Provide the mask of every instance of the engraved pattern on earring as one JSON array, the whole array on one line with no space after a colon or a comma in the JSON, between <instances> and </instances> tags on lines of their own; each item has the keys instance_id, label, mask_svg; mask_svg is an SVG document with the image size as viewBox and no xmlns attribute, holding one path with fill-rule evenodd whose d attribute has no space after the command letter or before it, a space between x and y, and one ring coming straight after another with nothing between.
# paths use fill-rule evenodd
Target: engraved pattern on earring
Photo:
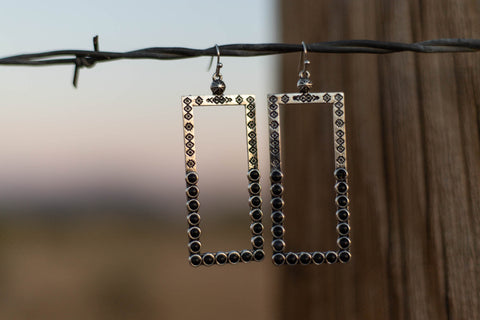
<instances>
[{"instance_id":1,"label":"engraved pattern on earring","mask_svg":"<svg viewBox=\"0 0 480 320\"><path fill-rule=\"evenodd\" d=\"M187 215L189 245L188 243L189 261L192 266L206 266L232 264L236 264L240 262L262 261L265 255L263 250L264 242L263 233L264 227L262 223L263 213L261 209L262 201L260 196L261 188L259 183L260 175L258 167L255 99L254 95L222 95L226 87L219 70L223 65L219 62L220 52L217 45L217 67L212 79L211 88L213 95L201 96L182 96L182 109L184 133L186 179ZM214 106L218 105L227 106L243 106L245 110L246 131L248 155L248 170L247 174L249 197L248 201L250 208L249 214L251 221L250 229L251 233L251 249L237 251L208 253L201 253L201 245L200 238L201 234L200 223L200 204L199 197L200 191L198 186L199 176L197 172L194 118L193 110L195 107Z\"/></svg>"},{"instance_id":2,"label":"engraved pattern on earring","mask_svg":"<svg viewBox=\"0 0 480 320\"><path fill-rule=\"evenodd\" d=\"M272 211L271 217L272 223L271 231L274 239L272 246L274 254L272 258L274 265L286 264L290 265L301 264L301 265L343 262L348 262L351 257L349 250L351 241L349 237L350 229L348 222L350 215L348 194L345 125L344 117L345 111L344 94L340 92L318 93L306 93L273 94L268 96L269 110L270 162L270 174L271 186L270 191L272 195L271 205ZM284 187L282 183L283 179L283 174L281 170L280 141L280 116L278 111L274 113L282 104L311 104L313 103L322 104L331 103L333 107L333 123L335 166L334 176L336 181L334 187L336 194L335 201L337 208L336 214L338 239L337 240L338 250L325 252L285 252L285 242L283 238L285 231L283 224L285 216L282 211L284 204L283 196Z\"/></svg>"},{"instance_id":3,"label":"engraved pattern on earring","mask_svg":"<svg viewBox=\"0 0 480 320\"><path fill-rule=\"evenodd\" d=\"M300 80L296 83L300 93L285 93L268 95L269 130L270 152L270 176L271 186L270 191L272 195L271 206L272 212L271 216L272 224L271 232L273 236L272 246L273 250L272 262L277 266L285 264L289 265L330 264L338 262L345 263L351 259L350 249L351 241L349 237L350 229L348 221L350 217L348 191L345 122L345 103L344 94L340 92L308 93L313 83L309 80L310 75L308 68L310 62L306 59L307 49L306 45L302 42L303 48L302 56L303 68L299 74ZM281 104L333 104L333 128L335 167L334 175L336 181L334 187L336 194L335 201L337 208L336 212L338 237L337 242L338 249L325 252L285 252L286 244L284 240L285 229L283 225L285 216L282 211L284 206L283 194L284 190L283 183L283 174L281 170L280 133L280 114L279 109Z\"/></svg>"}]
</instances>

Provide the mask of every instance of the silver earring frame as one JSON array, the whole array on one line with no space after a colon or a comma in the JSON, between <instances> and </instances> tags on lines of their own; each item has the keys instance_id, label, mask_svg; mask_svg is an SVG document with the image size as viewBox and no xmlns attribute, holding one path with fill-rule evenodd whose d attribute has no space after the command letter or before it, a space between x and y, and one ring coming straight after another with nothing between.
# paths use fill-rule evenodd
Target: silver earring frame
<instances>
[{"instance_id":1,"label":"silver earring frame","mask_svg":"<svg viewBox=\"0 0 480 320\"><path fill-rule=\"evenodd\" d=\"M217 69L213 77L211 88L213 95L199 96L182 96L182 103L185 153L187 210L189 262L194 267L202 265L208 266L215 265L235 264L241 262L262 261L265 255L263 248L264 242L263 233L264 227L262 223L263 213L261 209L262 201L261 197L260 176L258 164L255 99L255 95L223 95L225 85L219 72L222 65L219 60L220 53L217 45ZM248 177L249 204L250 208L249 215L251 219L251 248L239 251L221 252L210 252L202 253L200 238L201 233L199 208L200 208L198 183L199 177L197 173L193 107L220 106L244 106L248 156Z\"/></svg>"},{"instance_id":2,"label":"silver earring frame","mask_svg":"<svg viewBox=\"0 0 480 320\"><path fill-rule=\"evenodd\" d=\"M345 263L349 261L351 257L349 250L351 241L349 237L350 229L348 221L350 214L348 207L349 201L348 194L346 144L345 117L345 104L343 92L327 92L325 93L300 93L272 94L268 95L269 111L270 168L271 191L272 197L271 204L272 212L271 216L272 222L272 227L271 231L273 236L272 247L274 253L272 257L274 265L294 265L299 264L303 265L341 262ZM337 208L336 214L337 220L337 230L338 236L337 243L338 249L325 252L285 252L286 244L284 238L285 229L283 224L285 217L283 210L284 205L283 194L284 188L282 184L283 174L281 169L280 130L280 114L279 109L280 105L293 104L333 104L333 132L334 138L335 168L334 175L336 179L335 187L336 195L335 201Z\"/></svg>"},{"instance_id":3,"label":"silver earring frame","mask_svg":"<svg viewBox=\"0 0 480 320\"><path fill-rule=\"evenodd\" d=\"M332 264L338 262L345 263L351 260L350 247L351 242L350 238L348 185L347 178L348 174L347 167L345 117L345 101L343 92L308 93L312 85L308 68L310 62L306 59L307 47L302 41L303 51L301 57L303 68L300 72L297 84L300 93L291 93L271 94L267 96L269 117L269 136L271 196L272 194L271 206L272 234L273 238L272 245L273 252L272 261L277 266L285 264L290 265L305 265L314 264L318 265L323 263ZM336 211L337 225L336 229L338 234L337 243L338 249L325 252L285 252L286 244L284 240L285 229L283 225L285 217L283 211L284 203L283 196L284 188L282 184L283 176L281 168L281 156L280 105L287 104L331 104L333 108L333 127L335 167L334 174L336 181L334 186L336 193L335 201L337 209Z\"/></svg>"}]
</instances>

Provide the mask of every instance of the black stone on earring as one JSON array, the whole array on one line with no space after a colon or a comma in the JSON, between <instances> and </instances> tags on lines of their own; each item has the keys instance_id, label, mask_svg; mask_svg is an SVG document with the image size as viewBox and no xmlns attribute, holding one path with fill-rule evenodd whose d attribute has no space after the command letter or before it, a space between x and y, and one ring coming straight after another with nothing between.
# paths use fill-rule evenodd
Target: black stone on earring
<instances>
[{"instance_id":1,"label":"black stone on earring","mask_svg":"<svg viewBox=\"0 0 480 320\"><path fill-rule=\"evenodd\" d=\"M321 252L314 252L312 256L312 259L314 263L318 265L318 264L322 264L325 260L325 255Z\"/></svg>"},{"instance_id":2,"label":"black stone on earring","mask_svg":"<svg viewBox=\"0 0 480 320\"><path fill-rule=\"evenodd\" d=\"M285 243L284 241L280 239L277 239L272 242L272 247L275 252L281 252L283 251L285 247Z\"/></svg>"},{"instance_id":3,"label":"black stone on earring","mask_svg":"<svg viewBox=\"0 0 480 320\"><path fill-rule=\"evenodd\" d=\"M282 172L278 171L279 170L275 170L271 172L271 176L270 177L272 182L278 183L282 180L283 176Z\"/></svg>"},{"instance_id":4,"label":"black stone on earring","mask_svg":"<svg viewBox=\"0 0 480 320\"><path fill-rule=\"evenodd\" d=\"M228 260L231 264L235 264L239 262L241 258L239 253L236 251L232 251L228 253Z\"/></svg>"},{"instance_id":5,"label":"black stone on earring","mask_svg":"<svg viewBox=\"0 0 480 320\"><path fill-rule=\"evenodd\" d=\"M188 197L192 198L196 198L198 196L199 192L199 191L198 187L194 186L189 186L191 187L187 188L186 192L187 192Z\"/></svg>"},{"instance_id":6,"label":"black stone on earring","mask_svg":"<svg viewBox=\"0 0 480 320\"><path fill-rule=\"evenodd\" d=\"M187 216L187 220L189 224L193 226L198 224L200 221L200 215L198 213L194 212L192 213L191 213Z\"/></svg>"},{"instance_id":7,"label":"black stone on earring","mask_svg":"<svg viewBox=\"0 0 480 320\"><path fill-rule=\"evenodd\" d=\"M284 214L280 211L276 211L272 213L271 216L272 221L277 224L282 223L284 220Z\"/></svg>"},{"instance_id":8,"label":"black stone on earring","mask_svg":"<svg viewBox=\"0 0 480 320\"><path fill-rule=\"evenodd\" d=\"M195 211L199 208L200 204L198 200L194 199L187 201L187 207L189 211Z\"/></svg>"},{"instance_id":9,"label":"black stone on earring","mask_svg":"<svg viewBox=\"0 0 480 320\"><path fill-rule=\"evenodd\" d=\"M337 240L337 244L340 249L345 249L349 248L351 242L349 238L347 237L342 237Z\"/></svg>"},{"instance_id":10,"label":"black stone on earring","mask_svg":"<svg viewBox=\"0 0 480 320\"><path fill-rule=\"evenodd\" d=\"M259 180L260 176L260 174L258 170L256 169L251 169L248 173L248 177L249 181L251 181L255 182Z\"/></svg>"},{"instance_id":11,"label":"black stone on earring","mask_svg":"<svg viewBox=\"0 0 480 320\"><path fill-rule=\"evenodd\" d=\"M212 265L215 263L215 258L213 254L211 253L207 253L203 255L203 264L207 266L211 266Z\"/></svg>"},{"instance_id":12,"label":"black stone on earring","mask_svg":"<svg viewBox=\"0 0 480 320\"><path fill-rule=\"evenodd\" d=\"M198 239L200 236L201 232L200 228L196 227L190 227L187 232L189 237L189 238L194 239Z\"/></svg>"},{"instance_id":13,"label":"black stone on earring","mask_svg":"<svg viewBox=\"0 0 480 320\"><path fill-rule=\"evenodd\" d=\"M283 264L285 261L285 256L281 253L277 253L272 256L272 260L274 264L274 265L278 266Z\"/></svg>"},{"instance_id":14,"label":"black stone on earring","mask_svg":"<svg viewBox=\"0 0 480 320\"><path fill-rule=\"evenodd\" d=\"M271 203L272 207L276 210L278 210L282 208L284 204L284 201L280 198L273 198L271 201Z\"/></svg>"},{"instance_id":15,"label":"black stone on earring","mask_svg":"<svg viewBox=\"0 0 480 320\"><path fill-rule=\"evenodd\" d=\"M274 184L270 189L272 195L275 196L280 196L283 192L283 188L281 184Z\"/></svg>"},{"instance_id":16,"label":"black stone on earring","mask_svg":"<svg viewBox=\"0 0 480 320\"><path fill-rule=\"evenodd\" d=\"M260 197L258 196L252 196L254 197L250 197L249 200L251 207L259 207L261 205L262 201Z\"/></svg>"},{"instance_id":17,"label":"black stone on earring","mask_svg":"<svg viewBox=\"0 0 480 320\"><path fill-rule=\"evenodd\" d=\"M337 262L338 257L336 252L332 251L328 251L326 254L326 260L328 264L331 264Z\"/></svg>"},{"instance_id":18,"label":"black stone on earring","mask_svg":"<svg viewBox=\"0 0 480 320\"><path fill-rule=\"evenodd\" d=\"M346 223L342 223L338 225L337 226L337 230L340 235L344 235L348 234L350 230L350 226Z\"/></svg>"},{"instance_id":19,"label":"black stone on earring","mask_svg":"<svg viewBox=\"0 0 480 320\"><path fill-rule=\"evenodd\" d=\"M189 250L192 253L198 253L200 251L201 247L201 243L198 241L193 241L188 244Z\"/></svg>"},{"instance_id":20,"label":"black stone on earring","mask_svg":"<svg viewBox=\"0 0 480 320\"><path fill-rule=\"evenodd\" d=\"M243 262L250 262L252 260L253 256L251 252L252 251L247 250L243 250L241 253L241 258Z\"/></svg>"},{"instance_id":21,"label":"black stone on earring","mask_svg":"<svg viewBox=\"0 0 480 320\"><path fill-rule=\"evenodd\" d=\"M349 217L349 211L345 209L341 209L336 212L337 219L341 221L346 221Z\"/></svg>"},{"instance_id":22,"label":"black stone on earring","mask_svg":"<svg viewBox=\"0 0 480 320\"><path fill-rule=\"evenodd\" d=\"M302 265L306 265L310 264L312 260L312 256L309 253L305 252L301 252L299 256L299 260Z\"/></svg>"},{"instance_id":23,"label":"black stone on earring","mask_svg":"<svg viewBox=\"0 0 480 320\"><path fill-rule=\"evenodd\" d=\"M262 233L263 229L264 229L262 224L260 223L253 223L255 224L251 224L250 229L252 233L253 234L257 235Z\"/></svg>"},{"instance_id":24,"label":"black stone on earring","mask_svg":"<svg viewBox=\"0 0 480 320\"><path fill-rule=\"evenodd\" d=\"M279 238L283 236L285 231L284 227L280 225L278 225L273 227L272 227L271 231L274 237Z\"/></svg>"},{"instance_id":25,"label":"black stone on earring","mask_svg":"<svg viewBox=\"0 0 480 320\"><path fill-rule=\"evenodd\" d=\"M335 200L336 202L339 207L346 207L348 205L349 201L349 200L345 195L341 195L337 197L336 198Z\"/></svg>"},{"instance_id":26,"label":"black stone on earring","mask_svg":"<svg viewBox=\"0 0 480 320\"><path fill-rule=\"evenodd\" d=\"M253 209L255 210L251 210L249 214L252 220L254 221L258 221L262 219L263 215L262 211L259 209Z\"/></svg>"},{"instance_id":27,"label":"black stone on earring","mask_svg":"<svg viewBox=\"0 0 480 320\"><path fill-rule=\"evenodd\" d=\"M216 263L220 265L222 265L226 263L227 261L227 255L223 252L217 252L215 256Z\"/></svg>"},{"instance_id":28,"label":"black stone on earring","mask_svg":"<svg viewBox=\"0 0 480 320\"><path fill-rule=\"evenodd\" d=\"M250 193L254 195L258 194L261 190L260 184L258 183L251 183L248 188Z\"/></svg>"},{"instance_id":29,"label":"black stone on earring","mask_svg":"<svg viewBox=\"0 0 480 320\"><path fill-rule=\"evenodd\" d=\"M345 180L347 178L348 174L347 170L344 168L339 168L334 171L334 176L339 180Z\"/></svg>"},{"instance_id":30,"label":"black stone on earring","mask_svg":"<svg viewBox=\"0 0 480 320\"><path fill-rule=\"evenodd\" d=\"M336 191L341 194L343 194L347 192L348 190L348 185L344 182L338 182L335 186Z\"/></svg>"},{"instance_id":31,"label":"black stone on earring","mask_svg":"<svg viewBox=\"0 0 480 320\"><path fill-rule=\"evenodd\" d=\"M189 261L192 266L199 266L202 262L202 257L198 254L194 254L196 255L192 255L189 257Z\"/></svg>"},{"instance_id":32,"label":"black stone on earring","mask_svg":"<svg viewBox=\"0 0 480 320\"><path fill-rule=\"evenodd\" d=\"M259 249L254 252L254 260L258 262L259 261L263 260L265 256L265 254L263 250Z\"/></svg>"},{"instance_id":33,"label":"black stone on earring","mask_svg":"<svg viewBox=\"0 0 480 320\"><path fill-rule=\"evenodd\" d=\"M287 264L292 265L293 265L297 264L298 260L298 258L297 254L296 254L292 252L291 252L287 254L286 259Z\"/></svg>"},{"instance_id":34,"label":"black stone on earring","mask_svg":"<svg viewBox=\"0 0 480 320\"><path fill-rule=\"evenodd\" d=\"M264 240L262 236L254 236L256 237L252 237L251 242L254 248L261 248L263 246L264 242Z\"/></svg>"},{"instance_id":35,"label":"black stone on earring","mask_svg":"<svg viewBox=\"0 0 480 320\"><path fill-rule=\"evenodd\" d=\"M339 258L340 262L345 263L349 261L351 257L351 254L347 251L341 251L339 254Z\"/></svg>"},{"instance_id":36,"label":"black stone on earring","mask_svg":"<svg viewBox=\"0 0 480 320\"><path fill-rule=\"evenodd\" d=\"M197 183L198 179L198 174L195 172L189 172L186 176L186 180L188 184L193 184Z\"/></svg>"}]
</instances>

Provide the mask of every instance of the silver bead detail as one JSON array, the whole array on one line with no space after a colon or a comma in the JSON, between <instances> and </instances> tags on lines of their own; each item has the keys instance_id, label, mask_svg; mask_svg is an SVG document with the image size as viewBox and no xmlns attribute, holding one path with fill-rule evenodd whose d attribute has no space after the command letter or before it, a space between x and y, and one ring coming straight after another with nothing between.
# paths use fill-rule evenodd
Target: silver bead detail
<instances>
[{"instance_id":1,"label":"silver bead detail","mask_svg":"<svg viewBox=\"0 0 480 320\"><path fill-rule=\"evenodd\" d=\"M217 95L222 95L224 92L226 88L226 86L224 82L220 79L214 79L211 84L210 89L212 90L212 94Z\"/></svg>"},{"instance_id":2,"label":"silver bead detail","mask_svg":"<svg viewBox=\"0 0 480 320\"><path fill-rule=\"evenodd\" d=\"M308 93L311 88L313 83L312 82L312 81L308 78L303 77L299 79L297 83L297 87L301 93Z\"/></svg>"}]
</instances>

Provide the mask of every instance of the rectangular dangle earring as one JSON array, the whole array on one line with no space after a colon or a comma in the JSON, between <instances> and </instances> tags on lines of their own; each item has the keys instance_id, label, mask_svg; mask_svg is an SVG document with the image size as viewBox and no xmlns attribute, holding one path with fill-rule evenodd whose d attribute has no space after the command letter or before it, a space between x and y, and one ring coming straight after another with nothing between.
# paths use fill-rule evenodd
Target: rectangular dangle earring
<instances>
[{"instance_id":1,"label":"rectangular dangle earring","mask_svg":"<svg viewBox=\"0 0 480 320\"><path fill-rule=\"evenodd\" d=\"M297 84L300 93L292 93L272 94L268 95L269 115L270 167L271 192L272 196L271 204L272 212L271 217L272 221L273 249L272 261L277 266L282 264L293 265L299 264L303 265L314 264L318 265L325 262L329 264L340 262L345 263L349 261L351 257L349 250L351 241L349 237L350 229L348 221L350 215L348 207L349 201L348 196L346 146L345 115L345 102L343 92L308 93L312 85L308 68L309 62L306 58L307 50L306 45L302 41L303 49L302 55L303 69L299 75L300 79ZM337 242L338 250L323 252L285 252L286 244L284 240L285 229L283 225L285 216L283 212L284 202L282 196L284 189L282 184L283 174L281 168L280 135L280 116L279 107L283 104L333 104L333 127L335 175L336 182L334 187L336 192L335 202L337 207L336 215L337 219L337 228L338 237Z\"/></svg>"},{"instance_id":2,"label":"rectangular dangle earring","mask_svg":"<svg viewBox=\"0 0 480 320\"><path fill-rule=\"evenodd\" d=\"M217 56L217 62L216 71L213 76L213 81L211 85L212 95L204 96L182 96L182 103L184 134L185 154L187 210L188 232L188 239L189 261L192 266L198 266L202 265L209 266L214 265L235 264L239 262L261 261L264 257L263 245L264 243L261 205L262 201L260 195L260 174L258 167L256 124L255 107L255 95L222 95L226 87L220 72L221 65L219 48L216 44ZM218 106L227 106L244 106L245 110L246 130L248 154L248 184L251 225L250 224L252 248L239 251L209 253L201 253L200 234L201 236L199 206L200 208L198 183L199 177L196 167L196 157L193 107Z\"/></svg>"}]
</instances>

